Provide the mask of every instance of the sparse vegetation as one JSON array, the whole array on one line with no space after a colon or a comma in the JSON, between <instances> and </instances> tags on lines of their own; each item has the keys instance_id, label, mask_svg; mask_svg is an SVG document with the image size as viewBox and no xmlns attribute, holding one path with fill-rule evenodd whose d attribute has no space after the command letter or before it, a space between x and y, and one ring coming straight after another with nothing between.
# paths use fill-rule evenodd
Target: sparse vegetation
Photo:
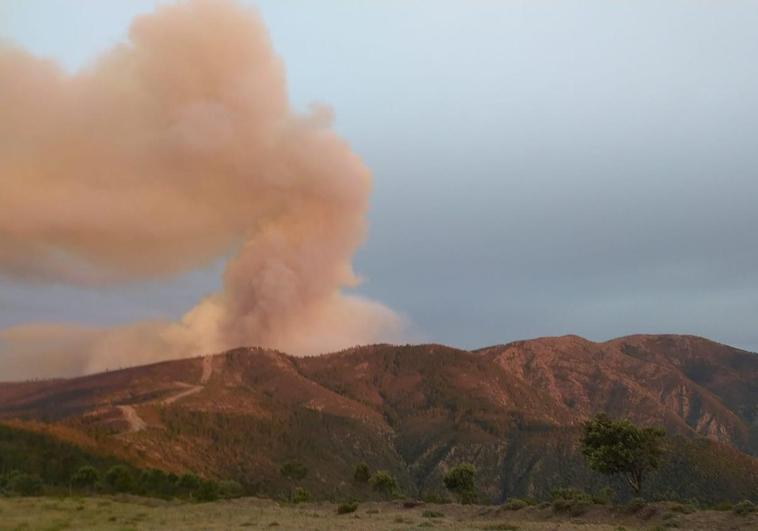
<instances>
[{"instance_id":1,"label":"sparse vegetation","mask_svg":"<svg viewBox=\"0 0 758 531\"><path fill-rule=\"evenodd\" d=\"M507 510L517 511L526 507L530 504L524 500L517 498L510 498L503 504L503 508Z\"/></svg>"},{"instance_id":2,"label":"sparse vegetation","mask_svg":"<svg viewBox=\"0 0 758 531\"><path fill-rule=\"evenodd\" d=\"M567 513L573 517L580 516L586 512L593 503L591 497L586 493L580 490L571 488L563 488L554 491L552 505L554 512L559 513Z\"/></svg>"},{"instance_id":3,"label":"sparse vegetation","mask_svg":"<svg viewBox=\"0 0 758 531\"><path fill-rule=\"evenodd\" d=\"M352 501L350 502L346 502L338 505L337 510L337 514L345 514L354 513L357 509L359 505L356 501Z\"/></svg>"},{"instance_id":4,"label":"sparse vegetation","mask_svg":"<svg viewBox=\"0 0 758 531\"><path fill-rule=\"evenodd\" d=\"M748 500L744 500L734 505L733 512L738 515L743 516L756 512L756 505L752 503L752 502Z\"/></svg>"}]
</instances>

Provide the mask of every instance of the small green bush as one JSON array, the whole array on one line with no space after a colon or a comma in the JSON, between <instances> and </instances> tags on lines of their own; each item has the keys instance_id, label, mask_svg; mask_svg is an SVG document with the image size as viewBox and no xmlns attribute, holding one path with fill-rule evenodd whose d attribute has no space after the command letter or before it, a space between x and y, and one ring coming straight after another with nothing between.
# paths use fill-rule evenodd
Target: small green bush
<instances>
[{"instance_id":1,"label":"small green bush","mask_svg":"<svg viewBox=\"0 0 758 531\"><path fill-rule=\"evenodd\" d=\"M684 514L690 514L696 511L698 509L694 505L687 503L689 504L674 504L668 508L671 510L671 511Z\"/></svg>"},{"instance_id":2,"label":"small green bush","mask_svg":"<svg viewBox=\"0 0 758 531\"><path fill-rule=\"evenodd\" d=\"M552 505L553 511L559 513L567 513L575 517L580 516L586 512L593 503L592 498L587 494L581 490L570 488L562 488L554 491Z\"/></svg>"},{"instance_id":3,"label":"small green bush","mask_svg":"<svg viewBox=\"0 0 758 531\"><path fill-rule=\"evenodd\" d=\"M516 498L511 498L504 503L502 507L507 510L516 511L520 510L530 505L528 502L522 499Z\"/></svg>"},{"instance_id":4,"label":"small green bush","mask_svg":"<svg viewBox=\"0 0 758 531\"><path fill-rule=\"evenodd\" d=\"M130 492L135 490L135 481L131 470L127 467L123 465L115 465L106 472L104 479L107 486L114 491L121 493Z\"/></svg>"},{"instance_id":5,"label":"small green bush","mask_svg":"<svg viewBox=\"0 0 758 531\"><path fill-rule=\"evenodd\" d=\"M220 497L229 499L232 498L237 498L243 496L244 490L242 486L239 482L232 480L223 480L218 482L219 494Z\"/></svg>"},{"instance_id":6,"label":"small green bush","mask_svg":"<svg viewBox=\"0 0 758 531\"><path fill-rule=\"evenodd\" d=\"M10 494L21 496L37 496L43 493L43 484L39 476L15 471L9 474L5 482L5 488Z\"/></svg>"},{"instance_id":7,"label":"small green bush","mask_svg":"<svg viewBox=\"0 0 758 531\"><path fill-rule=\"evenodd\" d=\"M337 514L345 514L354 513L357 509L359 505L357 502L351 501L352 502L347 502L340 504L337 508Z\"/></svg>"},{"instance_id":8,"label":"small green bush","mask_svg":"<svg viewBox=\"0 0 758 531\"><path fill-rule=\"evenodd\" d=\"M371 477L370 469L366 463L360 463L355 466L353 477L354 481L358 483L368 483Z\"/></svg>"},{"instance_id":9,"label":"small green bush","mask_svg":"<svg viewBox=\"0 0 758 531\"><path fill-rule=\"evenodd\" d=\"M91 466L87 465L79 468L71 477L71 483L74 487L86 489L92 489L96 485L100 478L100 475L97 469Z\"/></svg>"},{"instance_id":10,"label":"small green bush","mask_svg":"<svg viewBox=\"0 0 758 531\"><path fill-rule=\"evenodd\" d=\"M294 490L291 502L296 503L302 503L310 501L311 497L310 492L304 488L299 487Z\"/></svg>"},{"instance_id":11,"label":"small green bush","mask_svg":"<svg viewBox=\"0 0 758 531\"><path fill-rule=\"evenodd\" d=\"M636 513L643 509L647 504L645 500L641 498L634 498L629 501L625 507L626 512L631 513Z\"/></svg>"},{"instance_id":12,"label":"small green bush","mask_svg":"<svg viewBox=\"0 0 758 531\"><path fill-rule=\"evenodd\" d=\"M201 502L211 502L217 500L219 497L219 488L218 484L214 481L210 480L202 481L200 486L196 492L196 499Z\"/></svg>"},{"instance_id":13,"label":"small green bush","mask_svg":"<svg viewBox=\"0 0 758 531\"><path fill-rule=\"evenodd\" d=\"M450 469L443 478L444 483L447 489L454 493L458 496L460 503L465 504L474 503L477 499L475 483L475 479L476 469L471 463L462 463Z\"/></svg>"},{"instance_id":14,"label":"small green bush","mask_svg":"<svg viewBox=\"0 0 758 531\"><path fill-rule=\"evenodd\" d=\"M614 496L614 492L612 488L608 487L604 487L597 492L592 495L592 502L599 505L606 505L610 504L613 500Z\"/></svg>"},{"instance_id":15,"label":"small green bush","mask_svg":"<svg viewBox=\"0 0 758 531\"><path fill-rule=\"evenodd\" d=\"M389 472L381 470L383 471L378 471L370 478L370 483L375 491L389 497L393 497L398 495L398 487L395 478Z\"/></svg>"},{"instance_id":16,"label":"small green bush","mask_svg":"<svg viewBox=\"0 0 758 531\"><path fill-rule=\"evenodd\" d=\"M422 514L423 517L428 518L440 518L444 517L444 514L440 512L431 510L425 510Z\"/></svg>"},{"instance_id":17,"label":"small green bush","mask_svg":"<svg viewBox=\"0 0 758 531\"><path fill-rule=\"evenodd\" d=\"M756 511L756 506L752 502L748 500L744 500L734 505L733 512L738 515L743 516L747 515Z\"/></svg>"}]
</instances>

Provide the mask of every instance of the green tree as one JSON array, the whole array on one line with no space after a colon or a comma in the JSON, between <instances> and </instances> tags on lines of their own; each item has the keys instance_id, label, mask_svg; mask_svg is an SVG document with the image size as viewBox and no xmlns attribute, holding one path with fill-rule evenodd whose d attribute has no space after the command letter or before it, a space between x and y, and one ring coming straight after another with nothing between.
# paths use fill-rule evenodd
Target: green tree
<instances>
[{"instance_id":1,"label":"green tree","mask_svg":"<svg viewBox=\"0 0 758 531\"><path fill-rule=\"evenodd\" d=\"M149 469L143 471L140 475L139 483L140 489L144 494L168 498L174 494L175 484L169 476L164 471L156 469Z\"/></svg>"},{"instance_id":2,"label":"green tree","mask_svg":"<svg viewBox=\"0 0 758 531\"><path fill-rule=\"evenodd\" d=\"M219 496L219 486L215 481L211 480L206 480L201 482L196 494L196 500L203 502L208 502L217 500Z\"/></svg>"},{"instance_id":3,"label":"green tree","mask_svg":"<svg viewBox=\"0 0 758 531\"><path fill-rule=\"evenodd\" d=\"M398 493L398 487L395 478L387 471L379 470L370 478L370 483L373 489L387 497L395 497Z\"/></svg>"},{"instance_id":4,"label":"green tree","mask_svg":"<svg viewBox=\"0 0 758 531\"><path fill-rule=\"evenodd\" d=\"M582 451L591 469L607 475L621 475L637 496L641 492L643 481L648 472L658 467L663 453L662 448L665 432L658 428L642 428L625 419L621 420L612 420L607 415L601 414L585 423L582 441Z\"/></svg>"},{"instance_id":5,"label":"green tree","mask_svg":"<svg viewBox=\"0 0 758 531\"><path fill-rule=\"evenodd\" d=\"M280 474L291 482L293 483L296 481L304 479L308 473L308 469L302 463L296 462L289 462L284 464L280 468ZM288 500L294 502L294 496L292 488L292 484L290 484L288 495Z\"/></svg>"},{"instance_id":6,"label":"green tree","mask_svg":"<svg viewBox=\"0 0 758 531\"><path fill-rule=\"evenodd\" d=\"M223 480L218 482L219 488L219 495L224 498L236 498L241 497L244 493L244 489L242 485L238 482L234 480Z\"/></svg>"},{"instance_id":7,"label":"green tree","mask_svg":"<svg viewBox=\"0 0 758 531\"><path fill-rule=\"evenodd\" d=\"M106 485L116 492L129 492L135 490L135 481L131 470L127 467L123 465L116 465L109 468L104 477Z\"/></svg>"},{"instance_id":8,"label":"green tree","mask_svg":"<svg viewBox=\"0 0 758 531\"><path fill-rule=\"evenodd\" d=\"M303 479L308 475L308 470L306 466L301 463L297 462L289 462L282 465L280 470L281 475L286 478L292 480L299 480Z\"/></svg>"},{"instance_id":9,"label":"green tree","mask_svg":"<svg viewBox=\"0 0 758 531\"><path fill-rule=\"evenodd\" d=\"M362 483L368 483L371 476L369 466L365 463L360 463L355 466L353 477L355 482Z\"/></svg>"},{"instance_id":10,"label":"green tree","mask_svg":"<svg viewBox=\"0 0 758 531\"><path fill-rule=\"evenodd\" d=\"M92 490L100 479L100 475L97 469L90 465L86 465L79 468L71 477L70 482L72 486L81 489Z\"/></svg>"},{"instance_id":11,"label":"green tree","mask_svg":"<svg viewBox=\"0 0 758 531\"><path fill-rule=\"evenodd\" d=\"M42 494L43 490L43 484L39 476L31 474L22 473L17 471L9 473L6 483L6 490L13 494L21 496L36 496Z\"/></svg>"},{"instance_id":12,"label":"green tree","mask_svg":"<svg viewBox=\"0 0 758 531\"><path fill-rule=\"evenodd\" d=\"M187 496L191 496L199 489L201 482L198 476L192 473L186 473L179 477L177 484L177 488L182 495Z\"/></svg>"},{"instance_id":13,"label":"green tree","mask_svg":"<svg viewBox=\"0 0 758 531\"><path fill-rule=\"evenodd\" d=\"M473 503L476 499L475 477L476 469L472 464L466 463L462 463L450 469L443 478L446 488L456 495L461 503L466 504Z\"/></svg>"}]
</instances>

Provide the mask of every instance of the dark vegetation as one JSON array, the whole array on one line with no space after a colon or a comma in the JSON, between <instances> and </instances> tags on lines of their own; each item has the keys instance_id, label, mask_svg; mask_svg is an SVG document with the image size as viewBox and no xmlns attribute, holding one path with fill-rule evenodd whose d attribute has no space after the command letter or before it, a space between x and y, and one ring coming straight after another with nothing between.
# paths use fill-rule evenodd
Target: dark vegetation
<instances>
[{"instance_id":1,"label":"dark vegetation","mask_svg":"<svg viewBox=\"0 0 758 531\"><path fill-rule=\"evenodd\" d=\"M47 494L62 494L127 493L162 498L179 498L197 501L212 501L222 497L236 497L244 494L241 484L231 480L218 481L201 478L194 474L188 473L179 476L156 469L141 469L108 456L99 455L46 435L0 424L0 493L7 495L32 496Z\"/></svg>"}]
</instances>

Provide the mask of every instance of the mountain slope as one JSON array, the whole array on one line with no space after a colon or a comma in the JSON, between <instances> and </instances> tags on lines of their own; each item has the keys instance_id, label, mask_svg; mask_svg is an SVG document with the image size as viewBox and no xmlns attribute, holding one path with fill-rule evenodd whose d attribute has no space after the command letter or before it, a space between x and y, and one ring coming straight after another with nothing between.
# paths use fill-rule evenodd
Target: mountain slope
<instances>
[{"instance_id":1,"label":"mountain slope","mask_svg":"<svg viewBox=\"0 0 758 531\"><path fill-rule=\"evenodd\" d=\"M758 356L705 340L687 336L633 336L597 344L575 336L515 342L469 352L438 345L397 346L373 345L312 358L295 358L270 350L241 348L214 356L173 361L73 379L0 385L0 418L33 421L65 440L89 444L140 465L160 467L173 472L193 470L208 476L234 477L253 490L279 494L291 486L277 472L283 462L301 460L311 471L304 484L321 497L338 497L362 488L351 483L352 469L359 461L394 473L407 493L444 494L441 478L448 466L465 460L476 464L482 494L494 500L515 495L543 495L558 486L599 487L605 480L587 470L576 447L583 420L600 411L646 424L664 426L673 437L666 470L650 481L656 493L674 489L667 477L674 477L709 499L758 496L758 460L746 454L756 452L755 439Z\"/></svg>"}]
</instances>

